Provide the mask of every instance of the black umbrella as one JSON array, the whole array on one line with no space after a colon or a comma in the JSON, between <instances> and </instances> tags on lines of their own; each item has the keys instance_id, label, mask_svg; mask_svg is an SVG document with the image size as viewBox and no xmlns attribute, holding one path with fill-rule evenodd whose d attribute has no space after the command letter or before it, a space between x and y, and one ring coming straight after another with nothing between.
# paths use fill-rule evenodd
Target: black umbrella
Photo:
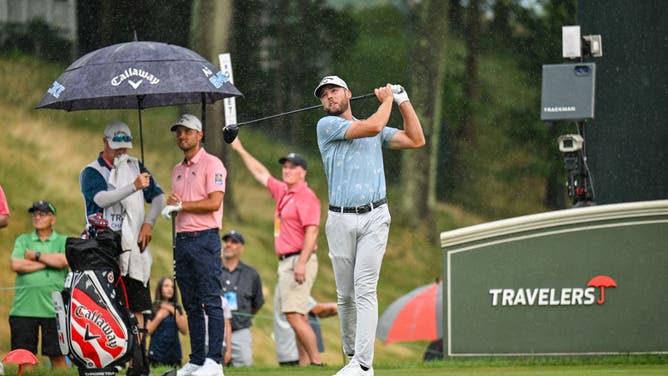
<instances>
[{"instance_id":1,"label":"black umbrella","mask_svg":"<svg viewBox=\"0 0 668 376\"><path fill-rule=\"evenodd\" d=\"M212 64L194 51L178 46L159 42L135 41L113 45L96 50L83 56L70 65L53 84L36 107L71 111L95 109L138 109L141 151L143 161L143 140L141 116L141 109L152 107L198 103L202 103L202 123L205 124L205 105L229 97L242 96L241 92Z\"/></svg>"}]
</instances>

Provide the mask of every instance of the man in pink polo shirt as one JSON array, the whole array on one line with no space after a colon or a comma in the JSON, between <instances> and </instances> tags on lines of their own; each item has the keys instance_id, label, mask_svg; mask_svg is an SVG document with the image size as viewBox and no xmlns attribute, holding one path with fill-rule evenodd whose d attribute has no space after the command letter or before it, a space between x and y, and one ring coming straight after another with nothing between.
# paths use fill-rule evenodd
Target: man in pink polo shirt
<instances>
[{"instance_id":1,"label":"man in pink polo shirt","mask_svg":"<svg viewBox=\"0 0 668 376\"><path fill-rule=\"evenodd\" d=\"M184 154L184 159L175 166L172 173L172 192L167 199L167 205L161 213L167 219L176 214L176 236L174 254L176 275L182 295L183 304L187 314L191 347L190 361L177 371L177 376L223 376L222 359L222 346L224 334L223 311L220 298L222 294L221 277L221 243L218 233L222 223L226 170L220 159L206 152L201 144L203 135L201 121L192 114L185 114L179 117L170 130L175 133L177 144ZM205 353L205 325L204 312L208 316L209 351Z\"/></svg>"},{"instance_id":2,"label":"man in pink polo shirt","mask_svg":"<svg viewBox=\"0 0 668 376\"><path fill-rule=\"evenodd\" d=\"M299 362L301 366L314 365L322 365L315 334L308 321L309 303L309 296L317 274L318 265L315 250L320 221L320 202L316 195L308 186L305 180L307 165L306 160L298 154L292 153L278 160L282 167L282 180L275 179L264 166L248 152L247 153L238 136L231 145L239 154L247 168L259 183L266 187L276 201L274 234L275 242L275 251L279 259L278 272L278 293L282 312L295 332L299 354Z\"/></svg>"}]
</instances>

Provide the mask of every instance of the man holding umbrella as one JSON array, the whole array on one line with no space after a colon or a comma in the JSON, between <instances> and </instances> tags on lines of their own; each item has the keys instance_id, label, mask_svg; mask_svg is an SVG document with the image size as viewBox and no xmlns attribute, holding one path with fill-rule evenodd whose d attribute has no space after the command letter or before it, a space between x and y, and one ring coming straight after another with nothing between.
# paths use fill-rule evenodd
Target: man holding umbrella
<instances>
[{"instance_id":1,"label":"man holding umbrella","mask_svg":"<svg viewBox=\"0 0 668 376\"><path fill-rule=\"evenodd\" d=\"M113 231L121 231L123 252L120 257L119 263L126 287L130 309L135 314L140 328L144 328L143 311L151 312L151 303L149 280L152 260L148 247L152 237L154 224L165 204L165 195L150 173L138 159L128 155L128 149L132 148L132 136L128 125L119 121L114 121L105 128L103 139L103 150L96 159L86 166L80 173L80 184L85 201L86 217L100 213ZM150 203L150 210L146 214L144 202Z\"/></svg>"},{"instance_id":2,"label":"man holding umbrella","mask_svg":"<svg viewBox=\"0 0 668 376\"><path fill-rule=\"evenodd\" d=\"M206 152L201 144L203 136L202 125L198 118L190 114L184 114L178 118L170 130L175 133L177 144L184 154L184 159L175 166L172 172L172 192L167 199L167 205L161 213L168 220L172 214L176 214L175 227L176 234L174 249L175 269L184 307L187 313L191 348L190 361L177 371L177 376L223 376L223 371L221 363L224 332L223 310L221 302L222 289L221 282L221 242L218 234L222 224L226 169L220 159ZM208 353L205 353L205 336L208 329L209 339ZM208 326L205 330L204 312L208 318Z\"/></svg>"}]
</instances>

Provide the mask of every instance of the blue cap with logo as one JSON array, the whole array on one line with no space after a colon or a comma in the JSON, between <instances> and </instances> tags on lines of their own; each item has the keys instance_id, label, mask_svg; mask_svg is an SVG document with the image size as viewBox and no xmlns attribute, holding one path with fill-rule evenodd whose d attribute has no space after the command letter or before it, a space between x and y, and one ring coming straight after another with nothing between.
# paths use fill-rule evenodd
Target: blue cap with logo
<instances>
[{"instance_id":1,"label":"blue cap with logo","mask_svg":"<svg viewBox=\"0 0 668 376\"><path fill-rule=\"evenodd\" d=\"M246 244L244 238L241 233L238 232L234 230L231 230L222 237L223 242L229 240L227 239L232 239L232 240L242 244Z\"/></svg>"}]
</instances>

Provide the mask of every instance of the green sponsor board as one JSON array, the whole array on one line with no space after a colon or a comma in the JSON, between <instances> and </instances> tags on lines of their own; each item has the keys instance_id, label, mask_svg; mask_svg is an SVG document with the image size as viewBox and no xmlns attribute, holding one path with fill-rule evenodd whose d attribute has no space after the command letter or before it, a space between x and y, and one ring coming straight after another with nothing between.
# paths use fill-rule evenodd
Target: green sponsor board
<instances>
[{"instance_id":1,"label":"green sponsor board","mask_svg":"<svg viewBox=\"0 0 668 376\"><path fill-rule=\"evenodd\" d=\"M444 302L444 342L447 356L530 355L582 355L628 353L668 353L668 294L664 290L668 284L668 200L609 205L566 210L515 218L442 233L441 237L445 275Z\"/></svg>"}]
</instances>

